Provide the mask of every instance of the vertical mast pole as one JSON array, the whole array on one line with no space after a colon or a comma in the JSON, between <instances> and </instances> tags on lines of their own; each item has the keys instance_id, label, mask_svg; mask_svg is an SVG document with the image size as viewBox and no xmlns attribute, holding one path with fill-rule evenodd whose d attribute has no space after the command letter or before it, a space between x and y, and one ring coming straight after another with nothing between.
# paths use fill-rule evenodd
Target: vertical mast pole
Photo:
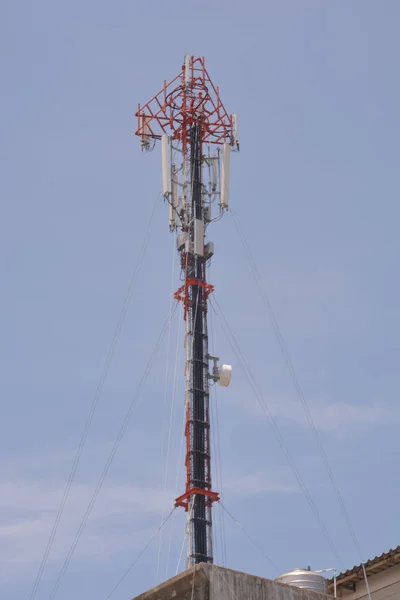
<instances>
[{"instance_id":1,"label":"vertical mast pole","mask_svg":"<svg viewBox=\"0 0 400 600\"><path fill-rule=\"evenodd\" d=\"M163 165L163 196L170 206L170 231L178 230L177 245L180 254L184 283L175 294L175 298L183 302L186 327L186 386L185 399L186 421L186 490L174 503L187 511L187 534L188 542L187 567L203 562L213 563L211 527L212 503L219 500L219 495L211 490L211 475L209 403L209 381L227 387L231 378L231 367L227 365L217 366L218 359L208 355L207 312L207 298L214 288L206 280L206 265L215 252L212 242L205 244L205 229L212 219L211 214L212 204L218 205L220 216L228 207L229 154L232 147L239 149L237 116L228 114L220 99L218 87L214 86L205 67L204 59L187 55L181 72L144 106L139 106L137 135L141 137L142 149L149 152L154 146L155 140L162 139ZM168 157L168 141L179 159ZM203 146L206 142L209 146L208 155L203 156ZM211 374L209 368L209 360L215 361ZM203 165L204 174L208 173L208 181L203 182ZM168 166L171 173L171 181L168 180Z\"/></svg>"},{"instance_id":2,"label":"vertical mast pole","mask_svg":"<svg viewBox=\"0 0 400 600\"><path fill-rule=\"evenodd\" d=\"M208 357L204 350L205 342L206 298L202 284L206 284L204 253L204 221L202 201L202 157L201 124L199 120L190 127L190 144L191 152L190 161L192 177L192 196L191 201L192 225L190 229L190 247L194 252L189 251L187 281L193 279L197 282L190 287L190 323L192 342L192 359L186 375L191 378L191 390L189 390L191 402L189 430L190 436L188 464L191 470L188 472L189 486L188 490L196 488L207 490L211 489L210 473L207 473L208 449L206 445L206 433L210 426L205 404L206 389L208 380ZM188 516L190 541L188 551L188 565L213 561L211 550L208 546L210 536L206 534L212 523L207 518L206 504L207 500L206 496L198 494L192 496Z\"/></svg>"}]
</instances>

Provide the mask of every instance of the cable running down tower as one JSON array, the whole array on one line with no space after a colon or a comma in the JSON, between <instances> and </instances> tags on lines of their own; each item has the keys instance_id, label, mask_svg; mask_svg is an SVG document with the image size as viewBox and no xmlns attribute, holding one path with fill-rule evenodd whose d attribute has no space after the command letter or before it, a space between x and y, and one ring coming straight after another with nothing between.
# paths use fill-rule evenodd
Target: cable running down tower
<instances>
[{"instance_id":1,"label":"cable running down tower","mask_svg":"<svg viewBox=\"0 0 400 600\"><path fill-rule=\"evenodd\" d=\"M229 207L229 174L231 149L239 150L238 127L237 116L228 114L220 99L219 90L212 82L205 67L205 59L186 55L181 71L171 82L164 81L163 89L144 106L139 106L136 114L138 121L136 134L140 137L143 152L152 150L157 139L161 140L163 196L169 207L169 230L177 233L177 249L180 255L183 284L175 293L175 298L183 302L186 331L185 339L186 359L185 371L186 377L185 405L186 415L186 490L176 500L174 505L183 507L187 513L187 568L201 562L213 563L211 526L212 522L211 508L214 502L219 500L218 494L212 490L211 479L209 386L216 382L225 387L229 385L231 378L231 366L218 364L218 358L208 354L207 301L214 288L207 280L206 271L214 252L214 243L206 240L206 231L209 224L219 219Z\"/></svg>"}]
</instances>

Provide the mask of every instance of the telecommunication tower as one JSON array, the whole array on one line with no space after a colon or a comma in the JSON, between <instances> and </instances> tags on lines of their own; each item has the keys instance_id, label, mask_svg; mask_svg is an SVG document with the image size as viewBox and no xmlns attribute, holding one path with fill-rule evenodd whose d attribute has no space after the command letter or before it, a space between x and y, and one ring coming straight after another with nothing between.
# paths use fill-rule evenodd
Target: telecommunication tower
<instances>
[{"instance_id":1,"label":"telecommunication tower","mask_svg":"<svg viewBox=\"0 0 400 600\"><path fill-rule=\"evenodd\" d=\"M187 568L201 562L213 563L211 505L220 498L212 489L211 480L209 387L213 382L227 387L231 379L231 366L218 364L219 359L208 354L207 301L214 288L207 280L207 268L214 253L213 241L206 242L206 232L210 223L219 219L229 207L229 177L231 149L239 150L238 126L237 116L228 114L220 98L219 89L213 84L205 67L205 59L186 55L180 73L168 84L165 80L162 90L143 106L139 106L136 114L138 121L136 134L140 137L143 152L152 150L157 139L161 140L163 197L169 205L169 227L171 232L176 232L183 284L175 293L175 299L183 302L183 314L186 326L185 344L186 354L185 372L186 376L185 406L186 414L186 488L184 493L175 500L175 505L185 508L187 515Z\"/></svg>"}]
</instances>

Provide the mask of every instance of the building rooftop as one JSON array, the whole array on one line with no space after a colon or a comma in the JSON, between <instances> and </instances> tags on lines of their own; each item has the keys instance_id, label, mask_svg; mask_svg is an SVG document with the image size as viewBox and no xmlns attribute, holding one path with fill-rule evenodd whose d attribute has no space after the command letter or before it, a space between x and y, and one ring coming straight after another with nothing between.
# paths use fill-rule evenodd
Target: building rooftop
<instances>
[{"instance_id":1,"label":"building rooftop","mask_svg":"<svg viewBox=\"0 0 400 600\"><path fill-rule=\"evenodd\" d=\"M134 600L244 600L248 599L255 600L327 600L328 596L305 589L299 588L267 579L208 564L199 564L137 596Z\"/></svg>"},{"instance_id":2,"label":"building rooftop","mask_svg":"<svg viewBox=\"0 0 400 600\"><path fill-rule=\"evenodd\" d=\"M392 549L387 552L367 561L364 565L367 573L367 577L381 572L392 567L400 564L400 546L398 546L394 549ZM336 576L337 589L348 589L353 590L356 583L364 579L364 575L361 563L360 564ZM329 579L329 593L333 592L333 579Z\"/></svg>"}]
</instances>

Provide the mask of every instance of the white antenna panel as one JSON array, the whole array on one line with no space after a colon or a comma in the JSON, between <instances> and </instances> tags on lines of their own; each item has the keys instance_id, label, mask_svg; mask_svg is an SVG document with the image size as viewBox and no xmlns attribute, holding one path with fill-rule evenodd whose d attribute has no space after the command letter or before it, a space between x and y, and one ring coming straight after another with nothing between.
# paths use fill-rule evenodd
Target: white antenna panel
<instances>
[{"instance_id":1,"label":"white antenna panel","mask_svg":"<svg viewBox=\"0 0 400 600\"><path fill-rule=\"evenodd\" d=\"M191 58L192 58L188 53L185 57L185 85L188 86L191 82L192 79L191 74Z\"/></svg>"},{"instance_id":2,"label":"white antenna panel","mask_svg":"<svg viewBox=\"0 0 400 600\"><path fill-rule=\"evenodd\" d=\"M229 189L230 167L230 145L224 142L222 152L222 162L221 185L221 208L227 210L229 205Z\"/></svg>"},{"instance_id":3,"label":"white antenna panel","mask_svg":"<svg viewBox=\"0 0 400 600\"><path fill-rule=\"evenodd\" d=\"M163 134L161 139L162 159L162 175L163 193L164 197L165 197L171 194L171 181L169 163L169 140L167 134Z\"/></svg>"},{"instance_id":4,"label":"white antenna panel","mask_svg":"<svg viewBox=\"0 0 400 600\"><path fill-rule=\"evenodd\" d=\"M147 136L150 134L150 129L148 124L149 120L149 117L142 115L141 120L142 118L142 130L144 135Z\"/></svg>"},{"instance_id":5,"label":"white antenna panel","mask_svg":"<svg viewBox=\"0 0 400 600\"><path fill-rule=\"evenodd\" d=\"M238 116L237 114L233 114L233 131L234 141L236 145L237 149L239 149L239 137L238 120Z\"/></svg>"},{"instance_id":6,"label":"white antenna panel","mask_svg":"<svg viewBox=\"0 0 400 600\"><path fill-rule=\"evenodd\" d=\"M176 228L176 211L172 204L170 202L169 211L169 227L171 232L175 230Z\"/></svg>"},{"instance_id":7,"label":"white antenna panel","mask_svg":"<svg viewBox=\"0 0 400 600\"><path fill-rule=\"evenodd\" d=\"M146 150L146 151L150 150L150 140L149 142L150 129L148 123L149 118L144 115L141 116L142 135L141 142L142 150Z\"/></svg>"},{"instance_id":8,"label":"white antenna panel","mask_svg":"<svg viewBox=\"0 0 400 600\"><path fill-rule=\"evenodd\" d=\"M204 221L201 219L194 219L194 254L200 256L204 256Z\"/></svg>"},{"instance_id":9,"label":"white antenna panel","mask_svg":"<svg viewBox=\"0 0 400 600\"><path fill-rule=\"evenodd\" d=\"M178 195L178 175L176 172L175 165L172 168L172 182L170 202L169 223L170 231L174 231L177 226L177 217Z\"/></svg>"},{"instance_id":10,"label":"white antenna panel","mask_svg":"<svg viewBox=\"0 0 400 600\"><path fill-rule=\"evenodd\" d=\"M173 166L172 171L172 205L176 208L178 208L179 200L179 183L178 179L179 175L177 171L175 166Z\"/></svg>"},{"instance_id":11,"label":"white antenna panel","mask_svg":"<svg viewBox=\"0 0 400 600\"><path fill-rule=\"evenodd\" d=\"M214 158L212 161L211 166L211 181L212 191L215 192L217 188L218 179L217 176L217 171L218 163L217 165L218 158Z\"/></svg>"}]
</instances>

